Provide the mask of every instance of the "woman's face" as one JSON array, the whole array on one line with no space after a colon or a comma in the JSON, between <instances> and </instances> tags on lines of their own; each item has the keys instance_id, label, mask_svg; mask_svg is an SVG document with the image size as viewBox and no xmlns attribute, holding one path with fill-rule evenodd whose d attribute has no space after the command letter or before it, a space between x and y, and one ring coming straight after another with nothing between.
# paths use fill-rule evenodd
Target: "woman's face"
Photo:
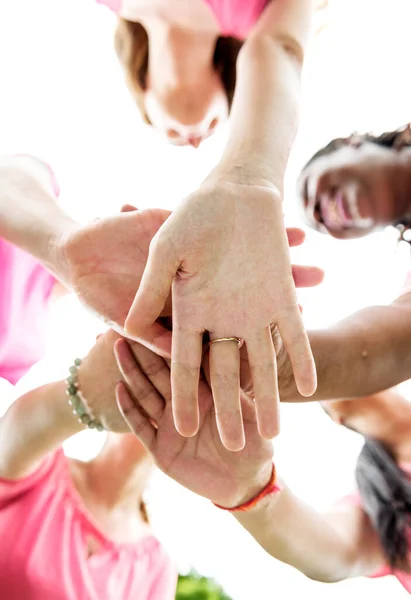
<instances>
[{"instance_id":1,"label":"woman's face","mask_svg":"<svg viewBox=\"0 0 411 600\"><path fill-rule=\"evenodd\" d=\"M299 200L305 220L309 226L323 233L327 233L338 239L348 239L364 236L380 228L393 223L399 217L395 190L399 188L396 181L398 153L371 142L364 142L357 146L347 144L326 155L317 158L304 169L299 180Z\"/></svg>"},{"instance_id":2,"label":"woman's face","mask_svg":"<svg viewBox=\"0 0 411 600\"><path fill-rule=\"evenodd\" d=\"M150 80L148 79L145 95L145 107L146 113L153 126L162 131L171 143L178 146L189 145L197 148L202 141L214 133L218 128L228 117L228 102L225 90L219 74L211 68L209 73L194 85L184 86L177 86L173 88L162 89L154 85L150 87Z\"/></svg>"}]
</instances>

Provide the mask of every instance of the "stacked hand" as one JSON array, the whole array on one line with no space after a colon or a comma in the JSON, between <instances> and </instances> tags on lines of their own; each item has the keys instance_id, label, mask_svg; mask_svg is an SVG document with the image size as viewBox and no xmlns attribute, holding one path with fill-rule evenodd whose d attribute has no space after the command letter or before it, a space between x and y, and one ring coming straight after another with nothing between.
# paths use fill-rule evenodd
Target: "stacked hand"
<instances>
[{"instance_id":1,"label":"stacked hand","mask_svg":"<svg viewBox=\"0 0 411 600\"><path fill-rule=\"evenodd\" d=\"M254 405L250 398L242 393L241 402L246 442L245 449L235 453L228 451L222 444L216 423L213 399L210 387L203 378L199 385L199 429L194 437L184 438L176 431L173 420L171 392L170 371L166 361L138 343L130 343L125 340L118 340L115 346L117 359L127 385L119 383L116 389L117 400L124 417L131 429L151 453L160 469L185 487L220 505L231 507L239 505L257 494L270 479L273 453L272 443L259 436Z\"/></svg>"},{"instance_id":2,"label":"stacked hand","mask_svg":"<svg viewBox=\"0 0 411 600\"><path fill-rule=\"evenodd\" d=\"M292 364L297 385L303 395L311 395L316 389L315 367L297 303L293 278L304 280L314 273L291 268L280 198L271 188L221 182L212 188L202 188L183 202L160 229L152 241L146 269L125 326L128 335L138 339L153 339L160 334L157 320L172 289L173 307L172 356L171 373L174 418L177 429L182 435L189 436L196 434L199 425L198 388L204 332L209 332L211 339L238 337L244 338L253 382L258 428L262 437L271 438L278 433L278 397L276 360L270 329L273 323L278 326ZM212 344L210 353L211 383L220 435L224 445L231 450L240 450L245 443L240 397L239 374L240 355L238 345L232 341Z\"/></svg>"},{"instance_id":3,"label":"stacked hand","mask_svg":"<svg viewBox=\"0 0 411 600\"><path fill-rule=\"evenodd\" d=\"M63 246L63 258L67 265L72 286L82 301L119 332L123 332L124 323L137 289L141 287L127 323L128 331L137 323L137 329L132 329L133 337L164 356L170 356L171 334L173 338L172 377L174 419L179 432L190 436L198 430L197 400L199 371L202 358L203 331L208 330L212 338L237 336L246 339L245 352L249 362L256 400L257 420L260 433L268 438L277 432L276 404L278 399L275 355L270 333L270 323L278 321L290 355L294 357L294 373L303 377L303 364L312 364L305 334L300 329L301 321L294 297L294 280L297 287L318 284L323 274L316 268L291 266L285 281L280 272L288 263L288 250L283 252L280 238L280 266L276 252L276 220L279 206L264 189L259 192L263 197L246 196L234 207L230 201L230 190L211 207L196 195L171 216L168 211L155 209L141 211L131 210L117 216L100 220L70 233ZM237 450L244 446L244 436L239 389L239 354L236 343L218 343L211 346L211 381L220 435L226 448ZM173 334L156 321L158 315L171 315L171 281L173 286ZM304 238L302 230L292 229L287 233L290 246L301 244ZM275 318L271 316L277 299L283 307ZM296 326L299 333L297 337L291 336ZM181 254L180 267L174 268ZM188 222L183 234L180 229Z\"/></svg>"}]
</instances>

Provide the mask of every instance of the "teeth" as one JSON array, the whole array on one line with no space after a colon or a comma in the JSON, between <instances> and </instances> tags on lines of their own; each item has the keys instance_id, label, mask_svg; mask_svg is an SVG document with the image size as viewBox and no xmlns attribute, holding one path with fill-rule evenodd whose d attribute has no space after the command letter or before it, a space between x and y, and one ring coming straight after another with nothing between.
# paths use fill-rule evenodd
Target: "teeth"
<instances>
[{"instance_id":1,"label":"teeth","mask_svg":"<svg viewBox=\"0 0 411 600\"><path fill-rule=\"evenodd\" d=\"M372 218L362 218L358 209L358 190L356 184L344 186L344 196L340 189L335 196L331 196L324 194L320 199L320 206L323 223L330 229L339 230L346 228L353 227L360 229L369 229L375 224ZM348 206L344 207L344 197Z\"/></svg>"},{"instance_id":2,"label":"teeth","mask_svg":"<svg viewBox=\"0 0 411 600\"><path fill-rule=\"evenodd\" d=\"M374 222L373 218L363 218L359 212L357 200L358 196L357 191L355 184L350 184L352 185L347 185L345 190L352 222L354 223L356 227L361 228L367 229L373 226Z\"/></svg>"},{"instance_id":3,"label":"teeth","mask_svg":"<svg viewBox=\"0 0 411 600\"><path fill-rule=\"evenodd\" d=\"M343 220L342 220L338 210L336 200L325 195L323 203L321 201L321 211L323 219L325 225L333 229L340 229L344 224Z\"/></svg>"}]
</instances>

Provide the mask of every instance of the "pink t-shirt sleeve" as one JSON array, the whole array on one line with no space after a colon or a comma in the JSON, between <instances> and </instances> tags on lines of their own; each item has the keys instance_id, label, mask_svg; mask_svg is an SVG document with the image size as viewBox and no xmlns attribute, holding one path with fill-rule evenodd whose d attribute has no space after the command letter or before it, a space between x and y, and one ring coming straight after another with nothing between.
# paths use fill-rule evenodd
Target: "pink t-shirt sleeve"
<instances>
[{"instance_id":1,"label":"pink t-shirt sleeve","mask_svg":"<svg viewBox=\"0 0 411 600\"><path fill-rule=\"evenodd\" d=\"M152 585L148 597L154 599L170 599L175 597L178 574L175 566L163 548L161 548L156 557L155 568L156 572L152 574Z\"/></svg>"},{"instance_id":2,"label":"pink t-shirt sleeve","mask_svg":"<svg viewBox=\"0 0 411 600\"><path fill-rule=\"evenodd\" d=\"M100 4L104 5L110 9L112 11L117 14L119 13L121 9L123 4L123 0L96 0L98 4Z\"/></svg>"},{"instance_id":3,"label":"pink t-shirt sleeve","mask_svg":"<svg viewBox=\"0 0 411 600\"><path fill-rule=\"evenodd\" d=\"M61 450L49 454L44 458L35 470L25 477L16 479L8 479L0 477L0 511L9 503L14 501L30 491L36 486L40 486L51 476L59 461L65 460L63 453Z\"/></svg>"},{"instance_id":4,"label":"pink t-shirt sleeve","mask_svg":"<svg viewBox=\"0 0 411 600\"><path fill-rule=\"evenodd\" d=\"M241 39L245 39L261 15L269 1L270 0L205 0L213 12L219 24L222 36L232 36Z\"/></svg>"},{"instance_id":5,"label":"pink t-shirt sleeve","mask_svg":"<svg viewBox=\"0 0 411 600\"><path fill-rule=\"evenodd\" d=\"M0 376L14 385L42 356L45 348L49 298L56 281L53 275L44 269L34 257L0 237ZM27 155L19 155L37 162L48 171L52 190L57 198L60 190L54 173L48 164L41 160Z\"/></svg>"}]
</instances>

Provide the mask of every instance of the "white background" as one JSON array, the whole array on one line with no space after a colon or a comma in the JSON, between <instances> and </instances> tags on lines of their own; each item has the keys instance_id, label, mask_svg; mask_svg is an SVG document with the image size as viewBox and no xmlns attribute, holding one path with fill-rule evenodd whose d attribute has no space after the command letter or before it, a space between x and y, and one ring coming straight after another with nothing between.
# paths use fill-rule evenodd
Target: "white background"
<instances>
[{"instance_id":1,"label":"white background","mask_svg":"<svg viewBox=\"0 0 411 600\"><path fill-rule=\"evenodd\" d=\"M28 152L46 159L53 166L62 188L62 201L66 209L83 221L116 211L126 201L141 207L151 206L173 208L184 195L198 186L220 155L226 133L220 133L197 149L172 147L142 124L125 87L112 45L114 19L109 11L90 0L0 0L0 152ZM409 70L411 5L408 0L331 0L330 21L326 30L314 38L305 73L304 102L300 131L287 176L286 213L288 224L298 224L294 192L296 176L313 151L337 135L366 130L380 131L396 127L411 120ZM268 558L230 518L157 474L148 498L156 531L182 570L193 566L202 573L218 577L235 600L278 598L285 600L304 595L318 599L357 597L367 592L401 598L407 596L396 581L357 580L331 586L311 582L298 573ZM359 241L339 242L310 232L304 248L293 252L294 261L321 265L328 275L321 288L301 293L307 327L324 327L356 309L369 304L390 302L398 292L408 264L408 249L397 247L392 230ZM317 405L283 407L281 438L275 443L279 468L295 491L320 508L352 489L353 468L362 439L330 423ZM62 300L53 311L48 355L22 385L62 376L73 358L86 352L99 326L71 298ZM72 440L67 447L69 453L84 457L93 456L101 439L89 432Z\"/></svg>"}]
</instances>

